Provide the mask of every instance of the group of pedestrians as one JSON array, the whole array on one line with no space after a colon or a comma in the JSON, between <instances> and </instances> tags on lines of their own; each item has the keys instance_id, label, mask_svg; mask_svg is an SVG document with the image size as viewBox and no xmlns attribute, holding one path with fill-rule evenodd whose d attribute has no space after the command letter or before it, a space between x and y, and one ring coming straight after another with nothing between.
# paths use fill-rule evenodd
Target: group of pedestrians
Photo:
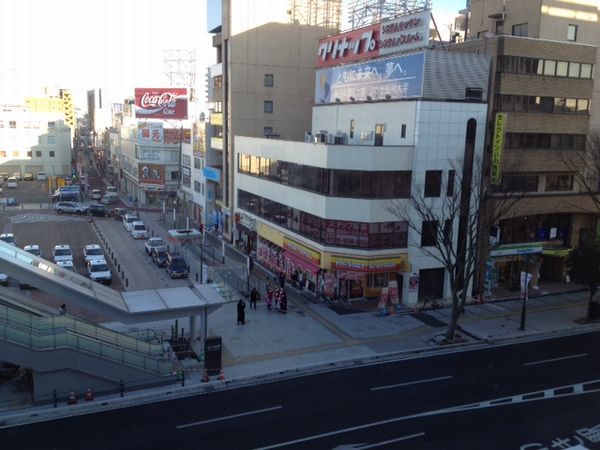
<instances>
[{"instance_id":1,"label":"group of pedestrians","mask_svg":"<svg viewBox=\"0 0 600 450\"><path fill-rule=\"evenodd\" d=\"M285 281L286 277L284 272L281 272L278 277L278 284L272 283L271 279L267 277L266 300L267 311L270 311L275 309L282 313L287 313L287 305L288 303L287 294L285 290ZM237 304L237 323L238 325L246 323L245 315L246 303L244 299L240 298ZM257 309L257 301L262 298L256 287L250 293L250 309Z\"/></svg>"}]
</instances>

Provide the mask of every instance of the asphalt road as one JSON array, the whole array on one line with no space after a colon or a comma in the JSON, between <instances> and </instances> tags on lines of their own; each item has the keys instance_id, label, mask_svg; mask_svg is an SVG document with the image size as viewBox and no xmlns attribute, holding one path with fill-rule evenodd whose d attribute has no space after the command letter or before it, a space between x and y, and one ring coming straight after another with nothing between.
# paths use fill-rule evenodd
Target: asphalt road
<instances>
[{"instance_id":1,"label":"asphalt road","mask_svg":"<svg viewBox=\"0 0 600 450\"><path fill-rule=\"evenodd\" d=\"M590 334L440 355L314 375L96 414L0 430L2 448L19 449L107 449L241 449L262 448L359 449L374 448L397 449L538 449L565 448L583 442L582 448L600 448L588 431L600 425L600 411L597 407L600 396L600 349L595 345L600 333Z\"/></svg>"}]
</instances>

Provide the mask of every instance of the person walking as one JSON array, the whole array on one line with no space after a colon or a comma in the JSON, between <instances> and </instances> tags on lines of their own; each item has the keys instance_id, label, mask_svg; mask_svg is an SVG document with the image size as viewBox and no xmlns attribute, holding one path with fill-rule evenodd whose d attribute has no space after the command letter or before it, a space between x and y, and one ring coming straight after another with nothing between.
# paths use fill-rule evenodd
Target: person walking
<instances>
[{"instance_id":1,"label":"person walking","mask_svg":"<svg viewBox=\"0 0 600 450\"><path fill-rule=\"evenodd\" d=\"M279 275L279 284L281 288L284 288L285 286L286 275L284 271L281 271Z\"/></svg>"},{"instance_id":2,"label":"person walking","mask_svg":"<svg viewBox=\"0 0 600 450\"><path fill-rule=\"evenodd\" d=\"M287 295L285 291L285 290L282 289L280 300L280 312L285 313L287 312Z\"/></svg>"},{"instance_id":3,"label":"person walking","mask_svg":"<svg viewBox=\"0 0 600 450\"><path fill-rule=\"evenodd\" d=\"M256 309L257 308L256 303L260 296L256 288L254 287L251 292L250 295L250 306L251 310L252 308Z\"/></svg>"},{"instance_id":4,"label":"person walking","mask_svg":"<svg viewBox=\"0 0 600 450\"><path fill-rule=\"evenodd\" d=\"M245 307L246 309L245 301L241 298L240 298L237 304L237 324L245 324Z\"/></svg>"}]
</instances>

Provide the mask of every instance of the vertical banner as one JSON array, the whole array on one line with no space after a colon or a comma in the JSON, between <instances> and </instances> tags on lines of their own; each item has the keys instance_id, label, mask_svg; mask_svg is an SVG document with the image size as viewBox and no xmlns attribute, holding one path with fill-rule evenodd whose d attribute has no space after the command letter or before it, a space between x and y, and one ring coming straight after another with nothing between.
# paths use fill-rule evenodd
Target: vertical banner
<instances>
[{"instance_id":1,"label":"vertical banner","mask_svg":"<svg viewBox=\"0 0 600 450\"><path fill-rule=\"evenodd\" d=\"M493 138L492 158L491 177L491 184L496 185L500 184L501 176L502 153L504 149L505 131L506 113L496 113Z\"/></svg>"}]
</instances>

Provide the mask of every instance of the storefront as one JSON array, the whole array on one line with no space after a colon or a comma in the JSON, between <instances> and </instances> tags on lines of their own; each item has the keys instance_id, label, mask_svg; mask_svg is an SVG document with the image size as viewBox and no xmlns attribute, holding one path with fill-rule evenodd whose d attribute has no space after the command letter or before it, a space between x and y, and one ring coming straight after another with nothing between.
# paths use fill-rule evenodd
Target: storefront
<instances>
[{"instance_id":1,"label":"storefront","mask_svg":"<svg viewBox=\"0 0 600 450\"><path fill-rule=\"evenodd\" d=\"M256 220L247 214L242 212L240 213L235 213L234 218L234 224L232 229L233 239L236 246L242 251L247 254L256 255L257 251L257 243Z\"/></svg>"},{"instance_id":2,"label":"storefront","mask_svg":"<svg viewBox=\"0 0 600 450\"><path fill-rule=\"evenodd\" d=\"M407 255L393 257L372 259L334 255L331 255L331 269L335 271L337 292L342 296L346 296L350 299L377 297L381 296L382 290L389 288L390 285L402 286L403 276L403 272L408 271Z\"/></svg>"},{"instance_id":3,"label":"storefront","mask_svg":"<svg viewBox=\"0 0 600 450\"><path fill-rule=\"evenodd\" d=\"M520 275L522 271L537 275L532 277L531 286L536 286L539 279L539 274L543 261L541 256L545 242L533 242L529 243L502 245L493 250L490 255L490 260L487 265L485 275L485 295L489 295L498 294L502 295L507 291L520 291Z\"/></svg>"}]
</instances>

